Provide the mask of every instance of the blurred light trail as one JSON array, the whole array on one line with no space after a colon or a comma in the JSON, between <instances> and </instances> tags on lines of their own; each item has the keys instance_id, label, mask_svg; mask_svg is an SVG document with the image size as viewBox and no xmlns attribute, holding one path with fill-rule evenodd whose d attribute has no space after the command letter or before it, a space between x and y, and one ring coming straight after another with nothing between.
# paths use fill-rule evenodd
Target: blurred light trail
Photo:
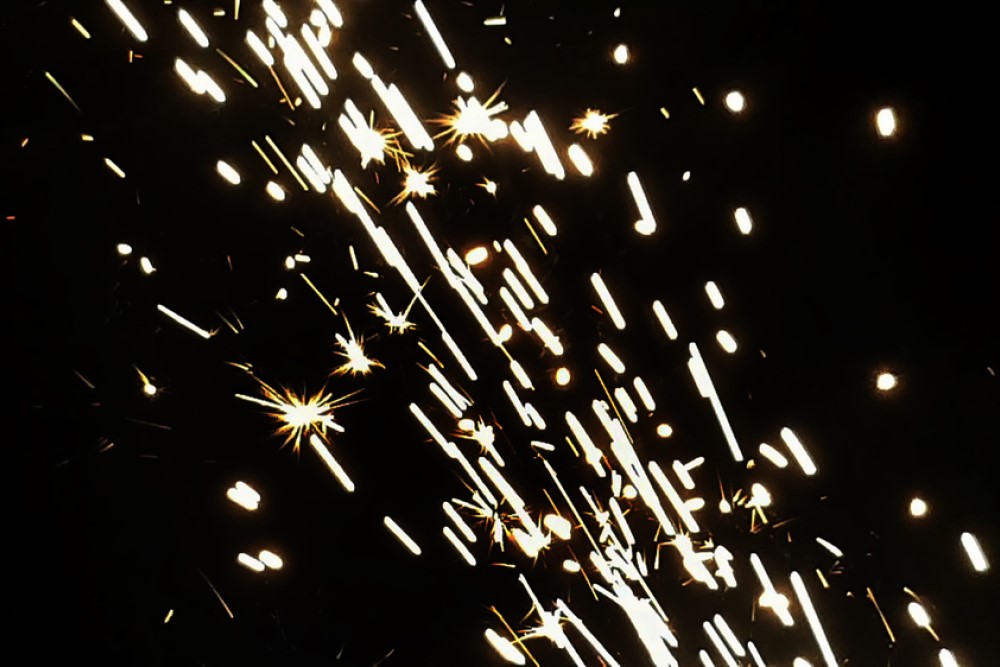
<instances>
[{"instance_id":1,"label":"blurred light trail","mask_svg":"<svg viewBox=\"0 0 1000 667\"><path fill-rule=\"evenodd\" d=\"M792 586L801 605L827 666L828 667L837 667L837 661L819 619L804 583L800 575L793 571L790 576Z\"/></svg>"},{"instance_id":2,"label":"blurred light trail","mask_svg":"<svg viewBox=\"0 0 1000 667\"><path fill-rule=\"evenodd\" d=\"M985 572L990 568L985 555L977 539L972 533L964 532L961 536L960 541L973 567L976 572Z\"/></svg>"},{"instance_id":3,"label":"blurred light trail","mask_svg":"<svg viewBox=\"0 0 1000 667\"><path fill-rule=\"evenodd\" d=\"M126 27L138 41L143 42L148 41L148 34L138 20L121 0L106 0L106 3Z\"/></svg>"},{"instance_id":4,"label":"blurred light trail","mask_svg":"<svg viewBox=\"0 0 1000 667\"><path fill-rule=\"evenodd\" d=\"M196 325L165 306L158 304L157 309L162 313L167 316L178 324L207 340L212 337L212 333Z\"/></svg>"},{"instance_id":5,"label":"blurred light trail","mask_svg":"<svg viewBox=\"0 0 1000 667\"><path fill-rule=\"evenodd\" d=\"M389 516L385 516L383 522L386 527L412 554L418 556L422 553L421 549L413 539Z\"/></svg>"},{"instance_id":6,"label":"blurred light trail","mask_svg":"<svg viewBox=\"0 0 1000 667\"><path fill-rule=\"evenodd\" d=\"M784 427L780 433L782 439L790 451L793 457L807 476L811 476L817 474L817 468L803 445L796 434L790 428Z\"/></svg>"},{"instance_id":7,"label":"blurred light trail","mask_svg":"<svg viewBox=\"0 0 1000 667\"><path fill-rule=\"evenodd\" d=\"M456 68L456 62L442 36L422 0L416 0L414 7L418 17L426 30L446 67L450 70Z\"/></svg>"},{"instance_id":8,"label":"blurred light trail","mask_svg":"<svg viewBox=\"0 0 1000 667\"><path fill-rule=\"evenodd\" d=\"M345 470L333 456L326 445L319 436L314 433L309 436L309 444L320 457L344 489L349 493L353 493L355 489L355 485Z\"/></svg>"}]
</instances>

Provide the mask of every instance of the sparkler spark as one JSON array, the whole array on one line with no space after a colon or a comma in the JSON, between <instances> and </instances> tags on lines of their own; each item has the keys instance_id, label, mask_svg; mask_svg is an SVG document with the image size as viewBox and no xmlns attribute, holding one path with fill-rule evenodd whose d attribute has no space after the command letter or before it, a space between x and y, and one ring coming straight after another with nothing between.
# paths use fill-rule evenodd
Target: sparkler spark
<instances>
[{"instance_id":1,"label":"sparkler spark","mask_svg":"<svg viewBox=\"0 0 1000 667\"><path fill-rule=\"evenodd\" d=\"M280 423L275 433L285 436L285 444L292 444L294 453L300 452L302 438L311 435L317 435L325 439L327 431L344 432L343 428L333 418L334 409L344 405L347 399L354 396L356 392L338 398L326 392L325 388L312 395L298 394L286 388L276 389L257 377L253 376L258 383L263 398L236 393L237 398L266 407L272 411L266 413Z\"/></svg>"},{"instance_id":2,"label":"sparkler spark","mask_svg":"<svg viewBox=\"0 0 1000 667\"><path fill-rule=\"evenodd\" d=\"M605 114L598 110L587 108L582 116L575 118L570 126L570 130L579 134L586 134L589 138L594 139L609 132L610 128L610 120L618 116L615 114Z\"/></svg>"}]
</instances>

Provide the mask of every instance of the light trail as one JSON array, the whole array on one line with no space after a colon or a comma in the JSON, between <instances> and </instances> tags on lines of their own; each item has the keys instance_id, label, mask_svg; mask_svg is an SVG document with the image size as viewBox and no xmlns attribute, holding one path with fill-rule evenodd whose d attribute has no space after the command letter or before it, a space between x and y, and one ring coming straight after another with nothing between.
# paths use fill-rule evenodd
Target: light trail
<instances>
[{"instance_id":1,"label":"light trail","mask_svg":"<svg viewBox=\"0 0 1000 667\"><path fill-rule=\"evenodd\" d=\"M383 522L385 526L396 538L401 544L415 556L420 556L422 552L418 544L389 516L385 516Z\"/></svg>"}]
</instances>

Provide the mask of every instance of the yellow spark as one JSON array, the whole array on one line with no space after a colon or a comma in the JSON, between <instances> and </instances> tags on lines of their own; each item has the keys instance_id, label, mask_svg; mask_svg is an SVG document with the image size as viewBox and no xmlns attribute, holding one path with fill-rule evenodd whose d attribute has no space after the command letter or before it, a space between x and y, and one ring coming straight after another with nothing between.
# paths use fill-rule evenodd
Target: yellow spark
<instances>
[{"instance_id":1,"label":"yellow spark","mask_svg":"<svg viewBox=\"0 0 1000 667\"><path fill-rule=\"evenodd\" d=\"M895 643L895 637L890 625L889 625L888 621L880 608L871 589L872 588L867 588L867 593L868 597L872 602L881 619L889 637L891 643Z\"/></svg>"},{"instance_id":2,"label":"yellow spark","mask_svg":"<svg viewBox=\"0 0 1000 667\"><path fill-rule=\"evenodd\" d=\"M326 392L325 387L311 396L297 394L286 388L276 389L257 377L253 376L259 385L263 398L236 393L237 398L269 408L268 415L279 421L276 434L285 436L284 445L292 444L294 453L300 452L302 438L309 434L325 438L328 430L343 432L343 428L333 420L334 409L339 407L356 392L338 398Z\"/></svg>"},{"instance_id":3,"label":"yellow spark","mask_svg":"<svg viewBox=\"0 0 1000 667\"><path fill-rule=\"evenodd\" d=\"M390 202L393 204L399 204L408 198L415 197L426 198L427 196L436 194L436 189L432 183L433 176L437 173L437 169L433 167L425 171L420 171L407 165L402 169L406 175L403 184L403 190Z\"/></svg>"},{"instance_id":4,"label":"yellow spark","mask_svg":"<svg viewBox=\"0 0 1000 667\"><path fill-rule=\"evenodd\" d=\"M90 33L86 29L76 18L71 17L71 23L76 30L86 39L90 39L91 37Z\"/></svg>"},{"instance_id":5,"label":"yellow spark","mask_svg":"<svg viewBox=\"0 0 1000 667\"><path fill-rule=\"evenodd\" d=\"M164 619L163 624L169 623L169 622L172 618L174 614L174 610L173 609L169 609L167 614Z\"/></svg>"},{"instance_id":6,"label":"yellow spark","mask_svg":"<svg viewBox=\"0 0 1000 667\"><path fill-rule=\"evenodd\" d=\"M142 384L143 393L147 396L152 398L158 393L158 389L142 371L137 366L133 366L139 377Z\"/></svg>"},{"instance_id":7,"label":"yellow spark","mask_svg":"<svg viewBox=\"0 0 1000 667\"><path fill-rule=\"evenodd\" d=\"M413 323L407 320L409 312L416 301L416 296L411 302L407 308L400 314L394 313L384 298L380 293L376 293L376 299L377 303L369 306L370 311L378 317L384 320L391 333L402 333L416 327Z\"/></svg>"},{"instance_id":8,"label":"yellow spark","mask_svg":"<svg viewBox=\"0 0 1000 667\"><path fill-rule=\"evenodd\" d=\"M216 52L232 66L252 87L257 88L259 87L258 83L251 77L249 73L227 54L219 48L216 48Z\"/></svg>"},{"instance_id":9,"label":"yellow spark","mask_svg":"<svg viewBox=\"0 0 1000 667\"><path fill-rule=\"evenodd\" d=\"M363 339L356 339L351 333L349 338L345 338L339 334L336 334L336 340L342 351L336 353L346 359L345 363L334 369L333 374L342 374L349 373L353 375L370 373L373 368L384 368L383 364L366 356L363 346Z\"/></svg>"},{"instance_id":10,"label":"yellow spark","mask_svg":"<svg viewBox=\"0 0 1000 667\"><path fill-rule=\"evenodd\" d=\"M487 178L485 178L483 182L478 184L477 185L485 190L490 194L495 196L498 188L497 183Z\"/></svg>"},{"instance_id":11,"label":"yellow spark","mask_svg":"<svg viewBox=\"0 0 1000 667\"><path fill-rule=\"evenodd\" d=\"M509 131L506 124L496 116L510 109L505 101L496 101L503 87L496 90L484 103L472 95L467 99L459 97L453 103L457 111L432 122L447 128L433 138L446 137L449 144L457 140L463 140L467 137L475 137L484 143L488 141L497 141L506 137Z\"/></svg>"},{"instance_id":12,"label":"yellow spark","mask_svg":"<svg viewBox=\"0 0 1000 667\"><path fill-rule=\"evenodd\" d=\"M605 114L598 110L587 108L583 116L574 119L569 129L579 134L586 134L590 139L595 139L599 136L607 133L610 129L610 125L609 121L617 116L617 114Z\"/></svg>"},{"instance_id":13,"label":"yellow spark","mask_svg":"<svg viewBox=\"0 0 1000 667\"><path fill-rule=\"evenodd\" d=\"M298 182L304 191L308 191L309 187L298 173L284 154L270 137L269 135L265 135L265 140L293 176Z\"/></svg>"}]
</instances>

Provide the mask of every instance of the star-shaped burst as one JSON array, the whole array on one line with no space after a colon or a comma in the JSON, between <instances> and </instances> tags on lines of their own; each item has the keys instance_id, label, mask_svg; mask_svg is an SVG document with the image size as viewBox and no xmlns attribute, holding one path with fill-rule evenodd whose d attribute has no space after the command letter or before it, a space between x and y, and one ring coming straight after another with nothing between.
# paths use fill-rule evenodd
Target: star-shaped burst
<instances>
[{"instance_id":1,"label":"star-shaped burst","mask_svg":"<svg viewBox=\"0 0 1000 667\"><path fill-rule=\"evenodd\" d=\"M618 114L605 114L597 110L591 109L587 109L581 117L575 119L569 129L579 134L586 134L590 139L595 139L599 136L607 133L610 128L610 120L616 117Z\"/></svg>"},{"instance_id":2,"label":"star-shaped burst","mask_svg":"<svg viewBox=\"0 0 1000 667\"><path fill-rule=\"evenodd\" d=\"M337 397L327 392L325 388L312 395L298 394L286 388L276 389L257 377L263 398L236 393L237 398L269 408L268 414L280 422L275 433L285 436L285 445L292 443L295 454L299 452L303 437L314 434L325 439L328 430L341 432L345 431L333 418L334 409L344 405L344 401L354 395L355 392L345 396Z\"/></svg>"}]
</instances>

